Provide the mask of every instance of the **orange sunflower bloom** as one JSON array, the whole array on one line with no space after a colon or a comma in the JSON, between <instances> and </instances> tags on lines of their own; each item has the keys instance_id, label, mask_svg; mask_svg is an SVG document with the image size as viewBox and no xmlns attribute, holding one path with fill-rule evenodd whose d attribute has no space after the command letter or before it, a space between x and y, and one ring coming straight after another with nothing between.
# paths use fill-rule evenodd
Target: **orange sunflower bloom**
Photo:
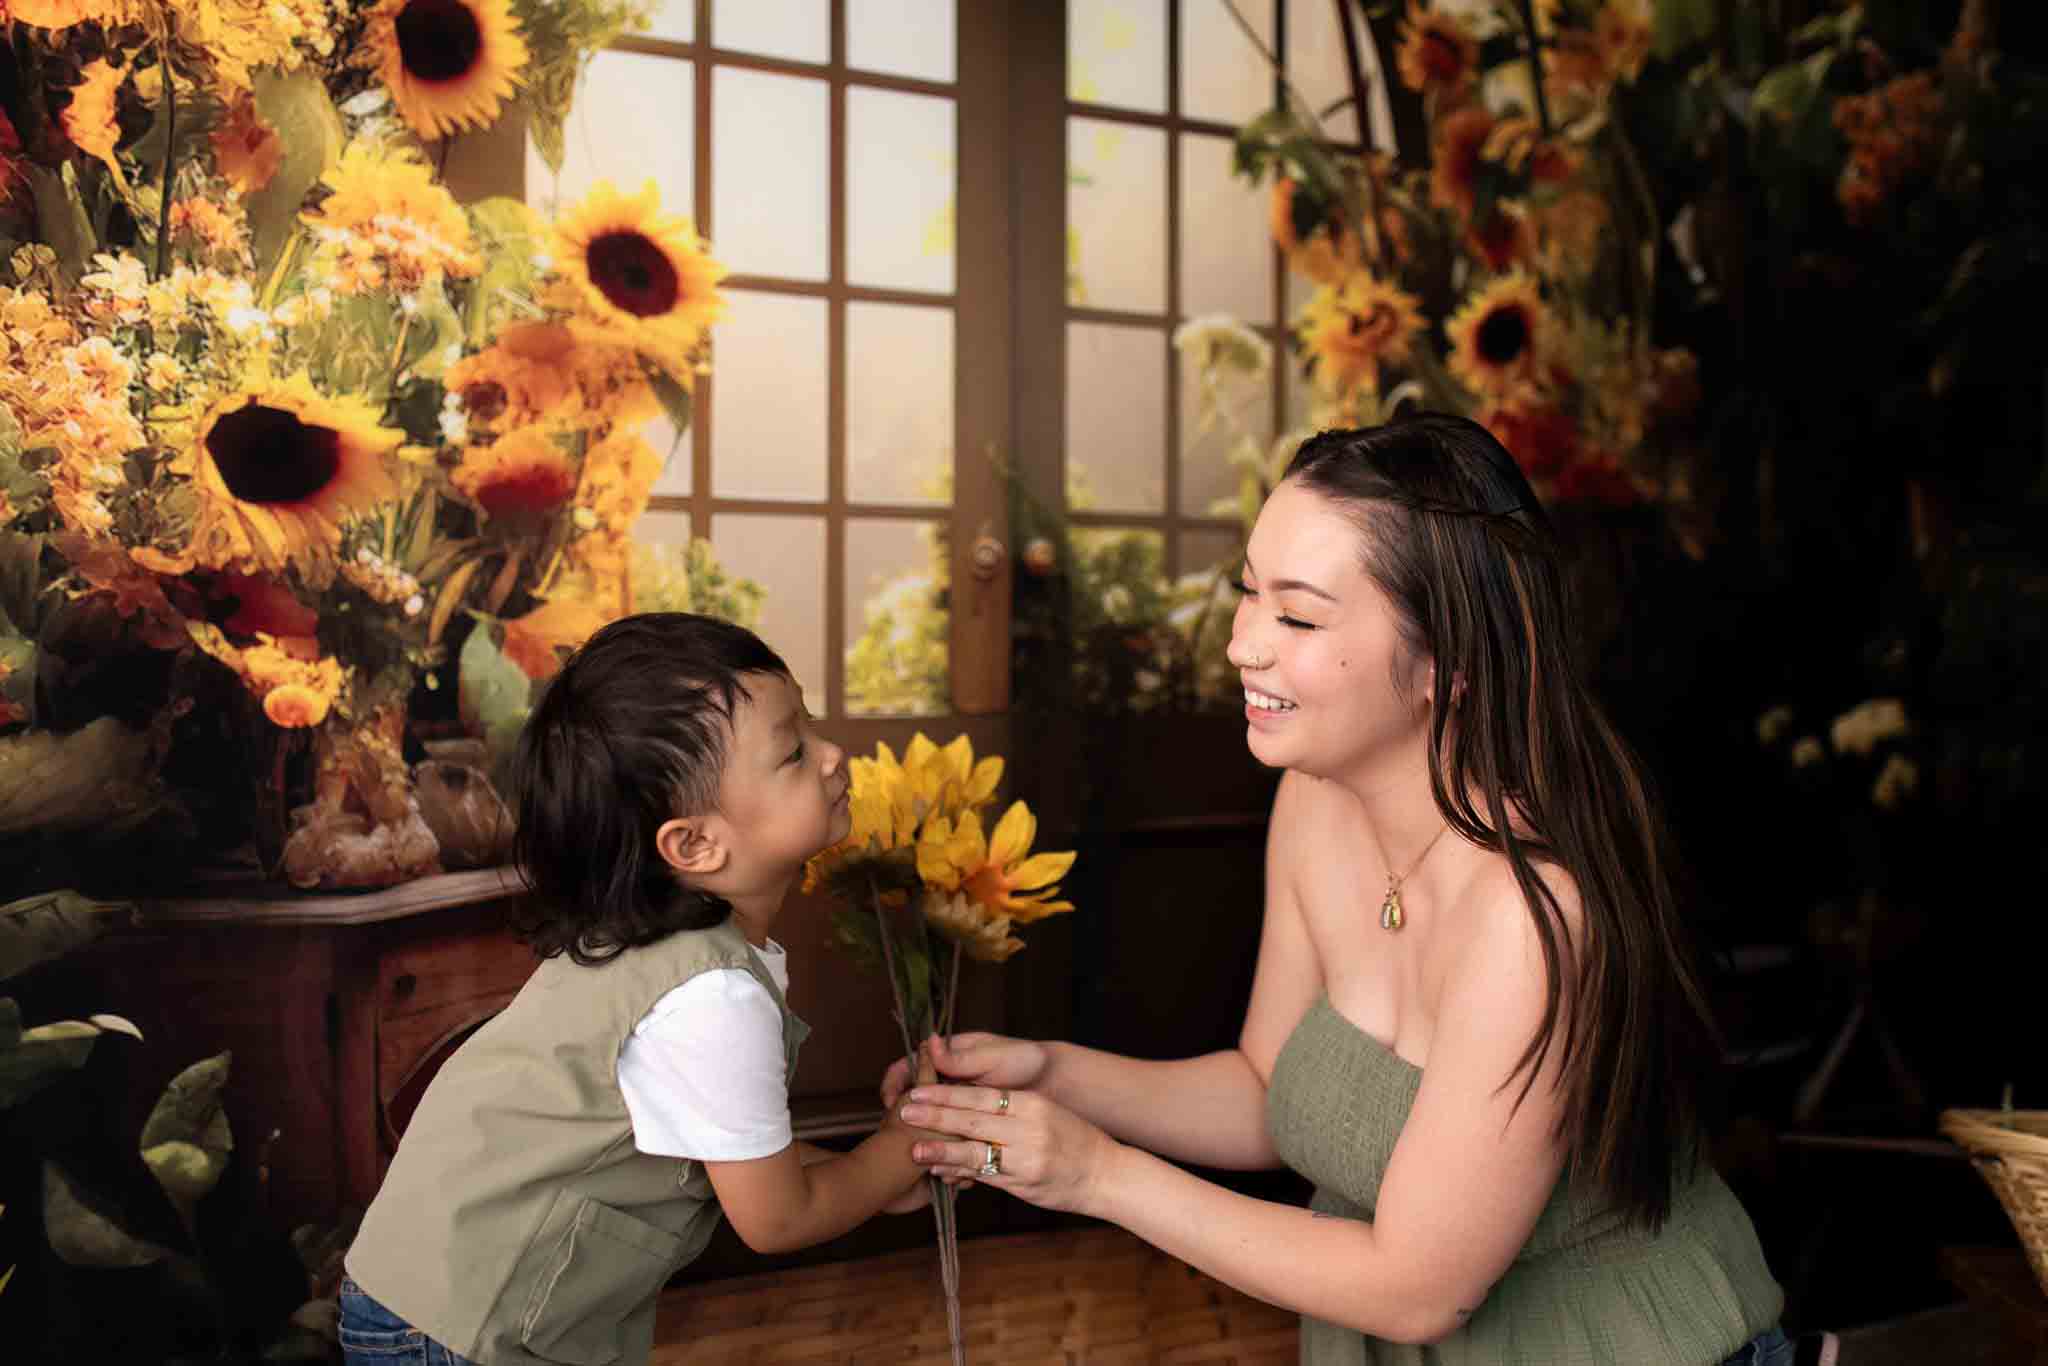
<instances>
[{"instance_id":1,"label":"orange sunflower bloom","mask_svg":"<svg viewBox=\"0 0 2048 1366\"><path fill-rule=\"evenodd\" d=\"M1489 283L1465 303L1447 324L1446 332L1452 346L1448 362L1451 372L1474 393L1497 401L1522 400L1538 382L1554 322L1534 278L1517 269Z\"/></svg>"},{"instance_id":2,"label":"orange sunflower bloom","mask_svg":"<svg viewBox=\"0 0 2048 1366\"><path fill-rule=\"evenodd\" d=\"M550 599L521 617L505 621L502 654L530 678L538 682L553 676L560 669L562 652L575 648L606 623L603 613L587 602L566 596Z\"/></svg>"},{"instance_id":3,"label":"orange sunflower bloom","mask_svg":"<svg viewBox=\"0 0 2048 1366\"><path fill-rule=\"evenodd\" d=\"M295 565L312 587L330 583L343 523L397 492L386 462L403 440L403 433L379 426L377 410L364 400L322 395L303 373L286 380L237 391L214 405L200 421L194 443L172 463L175 471L189 476L201 502L191 548L198 564L213 568L258 568L275 574Z\"/></svg>"},{"instance_id":4,"label":"orange sunflower bloom","mask_svg":"<svg viewBox=\"0 0 2048 1366\"><path fill-rule=\"evenodd\" d=\"M661 215L657 185L650 179L637 194L628 197L603 181L555 224L553 257L583 316L582 330L598 340L629 346L688 388L693 382L696 354L710 326L722 315L725 306L717 288L727 271L710 255L688 219Z\"/></svg>"},{"instance_id":5,"label":"orange sunflower bloom","mask_svg":"<svg viewBox=\"0 0 2048 1366\"><path fill-rule=\"evenodd\" d=\"M283 146L275 131L257 115L252 97L245 96L232 105L223 120L210 134L217 170L237 192L249 196L267 185L282 162Z\"/></svg>"},{"instance_id":6,"label":"orange sunflower bloom","mask_svg":"<svg viewBox=\"0 0 2048 1366\"><path fill-rule=\"evenodd\" d=\"M918 874L931 886L950 894L959 892L993 913L1009 916L1018 923L1028 923L1074 908L1071 902L1053 900L1059 880L1069 871L1076 857L1075 852L1028 854L1036 833L1036 821L1028 806L1019 800L1009 808L985 842L978 813L970 808L950 823L942 813L930 816L920 834L917 849Z\"/></svg>"},{"instance_id":7,"label":"orange sunflower bloom","mask_svg":"<svg viewBox=\"0 0 2048 1366\"><path fill-rule=\"evenodd\" d=\"M1362 270L1349 276L1341 286L1323 286L1311 300L1297 326L1297 335L1312 360L1315 382L1331 394L1342 394L1361 384L1377 390L1381 363L1400 363L1408 358L1413 340L1424 327L1418 298Z\"/></svg>"},{"instance_id":8,"label":"orange sunflower bloom","mask_svg":"<svg viewBox=\"0 0 2048 1366\"><path fill-rule=\"evenodd\" d=\"M365 37L375 57L379 74L405 122L424 139L441 139L467 128L486 128L496 120L502 103L512 95L530 55L506 0L385 0L371 11Z\"/></svg>"},{"instance_id":9,"label":"orange sunflower bloom","mask_svg":"<svg viewBox=\"0 0 2048 1366\"><path fill-rule=\"evenodd\" d=\"M71 88L71 101L59 116L66 136L81 150L105 163L120 176L114 153L120 134L116 118L116 94L128 75L124 69L111 66L105 59L97 59L83 68L79 84Z\"/></svg>"}]
</instances>

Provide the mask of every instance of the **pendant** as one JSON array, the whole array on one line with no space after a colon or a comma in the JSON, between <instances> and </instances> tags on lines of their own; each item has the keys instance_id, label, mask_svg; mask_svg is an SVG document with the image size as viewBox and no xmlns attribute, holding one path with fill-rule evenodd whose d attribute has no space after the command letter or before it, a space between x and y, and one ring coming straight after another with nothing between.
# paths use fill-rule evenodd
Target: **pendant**
<instances>
[{"instance_id":1,"label":"pendant","mask_svg":"<svg viewBox=\"0 0 2048 1366\"><path fill-rule=\"evenodd\" d=\"M1404 923L1404 915L1398 887L1390 887L1383 902L1380 918L1381 927L1390 932L1400 930Z\"/></svg>"}]
</instances>

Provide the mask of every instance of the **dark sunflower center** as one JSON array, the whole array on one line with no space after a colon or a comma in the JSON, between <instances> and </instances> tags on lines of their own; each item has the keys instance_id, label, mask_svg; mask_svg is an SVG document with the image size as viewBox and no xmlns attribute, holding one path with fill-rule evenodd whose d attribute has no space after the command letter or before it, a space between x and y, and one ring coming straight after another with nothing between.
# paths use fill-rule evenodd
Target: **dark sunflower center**
<instances>
[{"instance_id":1,"label":"dark sunflower center","mask_svg":"<svg viewBox=\"0 0 2048 1366\"><path fill-rule=\"evenodd\" d=\"M206 439L207 448L231 494L240 501L256 504L287 504L301 501L328 485L342 464L340 434L327 427L305 424L290 412L253 402L216 420Z\"/></svg>"},{"instance_id":2,"label":"dark sunflower center","mask_svg":"<svg viewBox=\"0 0 2048 1366\"><path fill-rule=\"evenodd\" d=\"M680 280L671 262L655 243L638 232L610 232L593 239L586 254L591 280L614 306L641 317L665 314L673 308L680 294Z\"/></svg>"},{"instance_id":3,"label":"dark sunflower center","mask_svg":"<svg viewBox=\"0 0 2048 1366\"><path fill-rule=\"evenodd\" d=\"M1528 322L1520 308L1506 308L1493 311L1481 324L1477 333L1477 350L1483 359L1496 366L1505 366L1521 356L1529 342Z\"/></svg>"},{"instance_id":4,"label":"dark sunflower center","mask_svg":"<svg viewBox=\"0 0 2048 1366\"><path fill-rule=\"evenodd\" d=\"M444 82L460 78L472 70L482 50L482 31L473 11L460 0L413 0L402 9L394 23L403 67L414 78L430 82Z\"/></svg>"}]
</instances>

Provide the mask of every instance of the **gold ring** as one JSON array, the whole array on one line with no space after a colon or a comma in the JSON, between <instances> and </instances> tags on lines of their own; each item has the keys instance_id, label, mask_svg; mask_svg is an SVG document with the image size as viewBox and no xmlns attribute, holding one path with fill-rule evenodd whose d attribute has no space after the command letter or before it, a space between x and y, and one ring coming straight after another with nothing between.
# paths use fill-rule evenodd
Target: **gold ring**
<instances>
[{"instance_id":1,"label":"gold ring","mask_svg":"<svg viewBox=\"0 0 2048 1366\"><path fill-rule=\"evenodd\" d=\"M1005 1115L1009 1112L1011 1104L1011 1093L1005 1088L999 1092L994 1112L999 1115Z\"/></svg>"},{"instance_id":2,"label":"gold ring","mask_svg":"<svg viewBox=\"0 0 2048 1366\"><path fill-rule=\"evenodd\" d=\"M983 1177L1001 1176L1001 1145L992 1142L985 1142L985 1158L976 1175Z\"/></svg>"}]
</instances>

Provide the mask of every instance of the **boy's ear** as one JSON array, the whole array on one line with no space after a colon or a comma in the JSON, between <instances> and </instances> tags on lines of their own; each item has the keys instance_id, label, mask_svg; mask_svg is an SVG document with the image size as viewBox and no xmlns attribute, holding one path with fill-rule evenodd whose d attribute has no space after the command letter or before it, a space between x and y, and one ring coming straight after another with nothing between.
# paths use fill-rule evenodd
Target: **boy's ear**
<instances>
[{"instance_id":1,"label":"boy's ear","mask_svg":"<svg viewBox=\"0 0 2048 1366\"><path fill-rule=\"evenodd\" d=\"M663 861L681 874L702 876L717 872L727 862L727 850L708 828L709 823L700 817L677 817L663 823L656 832L655 846Z\"/></svg>"}]
</instances>

